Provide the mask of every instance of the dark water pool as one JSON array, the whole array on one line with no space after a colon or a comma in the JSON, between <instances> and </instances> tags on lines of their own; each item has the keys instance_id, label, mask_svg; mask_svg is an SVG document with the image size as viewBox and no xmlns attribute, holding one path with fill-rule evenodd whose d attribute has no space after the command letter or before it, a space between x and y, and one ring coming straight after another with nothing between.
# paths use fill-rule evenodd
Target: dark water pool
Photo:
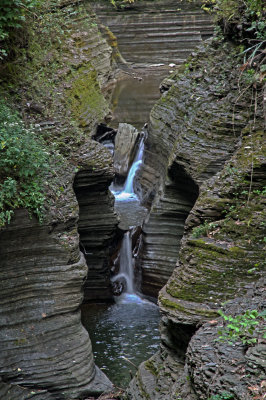
<instances>
[{"instance_id":1,"label":"dark water pool","mask_svg":"<svg viewBox=\"0 0 266 400\"><path fill-rule=\"evenodd\" d=\"M129 75L124 76L123 79L118 80L112 96L112 102L113 119L110 124L112 127L117 128L120 122L124 122L134 125L137 129L141 129L145 123L149 121L149 116L151 109L156 101L160 98L161 94L159 90L160 83L168 74L168 69L158 69L157 71L153 70L148 73L138 72L136 74L139 78Z\"/></svg>"},{"instance_id":2,"label":"dark water pool","mask_svg":"<svg viewBox=\"0 0 266 400\"><path fill-rule=\"evenodd\" d=\"M82 320L83 324L88 331L91 339L96 364L102 369L113 383L119 387L125 387L136 373L136 369L131 363L137 366L143 361L146 360L155 353L159 346L159 333L158 329L159 317L159 308L154 304L147 301L142 301L137 297L132 299L127 297L123 302L111 305L103 304L86 304L82 306Z\"/></svg>"}]
</instances>

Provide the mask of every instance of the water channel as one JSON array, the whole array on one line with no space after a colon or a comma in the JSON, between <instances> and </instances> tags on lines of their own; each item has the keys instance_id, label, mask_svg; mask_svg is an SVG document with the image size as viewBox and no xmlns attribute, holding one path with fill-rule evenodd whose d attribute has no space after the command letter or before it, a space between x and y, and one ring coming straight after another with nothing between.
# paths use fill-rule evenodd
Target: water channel
<instances>
[{"instance_id":1,"label":"water channel","mask_svg":"<svg viewBox=\"0 0 266 400\"><path fill-rule=\"evenodd\" d=\"M132 58L130 65L123 71L114 91L112 100L113 118L109 126L116 129L120 121L130 123L140 130L147 121L152 105L160 97L159 84L172 68L178 68L177 64L182 62L189 51L187 42L192 49L202 40L200 27L206 31L206 23L199 8L195 9L195 5L180 1L180 6L186 8L178 15L175 1L162 2L162 8L158 10L158 16L153 9L152 19L146 11L144 18L139 10L124 15L106 10L101 2L96 3L96 11L103 23L116 32L118 39L118 44L125 47L124 58ZM156 299L152 302L139 293L134 283L134 261L132 256L130 227L141 225L147 212L145 208L140 206L139 200L134 193L133 182L136 171L141 165L144 146L144 138L139 145L137 154L129 172L128 177L123 187L111 187L116 199L115 207L128 231L125 235L120 254L120 268L118 274L114 279L121 280L124 289L122 295L116 296L114 304L83 304L82 309L82 318L83 324L90 334L96 364L102 369L115 385L119 387L125 387L136 372L136 367L142 362L154 354L159 347L159 310L156 304ZM165 54L163 48L158 46L157 33L163 31L162 40L173 46ZM146 37L156 38L155 46L152 42L147 46L143 44L143 31ZM169 30L171 39L164 38ZM139 66L135 63L138 58L141 60ZM130 41L134 46L127 44L128 36ZM160 64L154 63L157 57ZM130 39L133 31L135 36ZM166 63L161 63L162 58ZM176 63L171 65L171 60ZM173 37L177 39L174 43Z\"/></svg>"},{"instance_id":2,"label":"water channel","mask_svg":"<svg viewBox=\"0 0 266 400\"><path fill-rule=\"evenodd\" d=\"M115 304L110 305L102 304L90 304L82 306L82 320L90 335L96 363L118 387L125 387L136 372L136 368L140 363L154 354L159 345L159 334L158 330L159 310L157 305L144 297L141 293L138 293L135 283L134 264L132 253L132 246L131 229L124 234L119 257L119 272L112 278L112 282L123 282L123 293L115 298ZM133 162L123 187L115 189L111 188L116 200L116 209L119 213L123 224L129 227L142 223L147 210L139 204L139 200L134 192L133 184L135 175L141 165L144 147L144 136L140 142Z\"/></svg>"}]
</instances>

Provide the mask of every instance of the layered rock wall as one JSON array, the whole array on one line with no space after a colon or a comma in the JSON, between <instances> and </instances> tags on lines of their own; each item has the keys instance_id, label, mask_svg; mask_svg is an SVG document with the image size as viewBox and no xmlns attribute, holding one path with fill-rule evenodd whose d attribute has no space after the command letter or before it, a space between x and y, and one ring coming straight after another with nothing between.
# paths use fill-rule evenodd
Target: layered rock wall
<instances>
[{"instance_id":1,"label":"layered rock wall","mask_svg":"<svg viewBox=\"0 0 266 400\"><path fill-rule=\"evenodd\" d=\"M44 222L41 224L24 210L17 210L9 225L1 229L0 236L1 269L0 312L0 378L0 399L20 400L25 398L50 399L70 399L83 398L101 393L112 386L107 377L95 366L89 336L81 324L79 307L83 299L82 284L86 278L88 267L81 251L78 232L79 206L73 190L73 183L76 172L79 171L79 179L94 188L94 194L88 191L86 199L81 198L81 229L84 222L82 205L87 202L93 215L85 224L89 233L94 229L93 246L97 244L97 267L107 274L104 262L106 254L105 247L117 224L113 212L113 200L109 197L108 188L113 172L110 159L104 147L92 140L97 125L108 112L108 104L102 93L103 87L107 85L111 72L111 49L101 37L93 18L87 0L70 2L62 0L56 4L46 2L40 16L42 23L33 19L27 27L27 42L23 54L18 50L16 59L1 64L1 94L14 105L13 96L16 92L16 104L23 117L25 124L32 124L38 134L49 144L51 170L44 183L46 195ZM100 198L108 218L101 224L95 209L96 198ZM108 285L105 279L100 288L105 290Z\"/></svg>"},{"instance_id":2,"label":"layered rock wall","mask_svg":"<svg viewBox=\"0 0 266 400\"><path fill-rule=\"evenodd\" d=\"M1 276L0 318L1 322L1 350L0 365L1 383L0 387L1 399L22 399L24 392L33 398L44 399L72 399L94 393L100 393L111 386L110 382L94 364L90 340L87 332L81 324L79 307L83 296L81 287L87 271L87 267L84 257L79 250L77 230L77 212L73 211L71 217L65 224L43 225L42 226L24 210L18 210L7 229L0 234ZM76 208L75 200L72 198L72 207Z\"/></svg>"},{"instance_id":3,"label":"layered rock wall","mask_svg":"<svg viewBox=\"0 0 266 400\"><path fill-rule=\"evenodd\" d=\"M223 43L218 46L215 40L200 48L189 61L189 65L163 83L164 88L171 87L152 110L149 131L149 144L146 149L144 170L139 179L139 189L145 199L152 202L150 215L144 227L154 227L154 209L164 196L169 190L162 180L170 176L173 180L172 167L177 177L183 177L183 187L199 187L199 196L186 221L184 236L176 253L177 265L166 285L159 293L159 305L163 315L161 323L161 349L156 355L141 365L136 376L131 382L126 395L126 399L204 399L226 395L238 400L250 400L263 393L263 379L265 346L261 333L265 327L265 319L259 318L256 345L247 349L240 339L234 344L218 342L218 331L224 323L217 313L224 304L224 312L235 316L249 309L263 310L265 300L264 242L265 166L265 145L263 141L264 124L263 107L263 83L257 82L254 92L245 75L239 80L238 48ZM145 280L151 266L145 264L145 259L142 255ZM151 228L151 234L147 229L146 242L156 236ZM159 240L153 251L159 253L160 245ZM256 107L251 100L253 95L256 99ZM163 262L158 275L163 276L162 270ZM159 225L157 239L161 229ZM143 245L143 254L147 251ZM169 228L172 221L169 217Z\"/></svg>"},{"instance_id":4,"label":"layered rock wall","mask_svg":"<svg viewBox=\"0 0 266 400\"><path fill-rule=\"evenodd\" d=\"M113 167L113 160L110 153L105 147L95 141L82 155L85 164L75 176L74 184L74 188L79 205L79 215L78 228L80 236L80 247L85 256L88 267L88 271L87 278L84 284L84 301L97 300L112 300L112 295L110 281L110 268L109 261L110 251L115 235L118 222L116 214L114 212L114 198L108 188L111 183L114 176ZM87 161L91 159L91 163Z\"/></svg>"},{"instance_id":5,"label":"layered rock wall","mask_svg":"<svg viewBox=\"0 0 266 400\"><path fill-rule=\"evenodd\" d=\"M93 6L101 22L110 28L111 32L116 35L119 49L124 58L127 62L139 64L148 64L148 65L161 63L165 64L172 63L180 64L201 41L212 34L212 23L209 15L201 10L201 4L196 2L192 4L188 2L167 0L169 1L150 1L141 1L116 11L108 2L97 1Z\"/></svg>"},{"instance_id":6,"label":"layered rock wall","mask_svg":"<svg viewBox=\"0 0 266 400\"><path fill-rule=\"evenodd\" d=\"M153 286L152 292L156 293L166 282L174 268L177 259L184 227L184 223L197 197L200 185L221 169L234 150L241 132L248 120L249 114L248 110L243 108L242 100L234 104L238 96L237 80L238 74L227 66L232 64L231 52L235 50L229 46L216 52L215 45L208 47L207 54L204 45L197 51L179 71L163 82L162 87L168 89L151 111L150 121L148 129L149 133L144 154L144 165L137 184L137 191L144 202L152 203L151 211L149 217L145 222L143 230L143 243L139 263L142 267L143 273L143 290L150 292L149 287ZM152 283L154 274L160 277L155 284ZM232 120L232 112L237 113L237 118ZM219 82L224 77L223 84Z\"/></svg>"}]
</instances>

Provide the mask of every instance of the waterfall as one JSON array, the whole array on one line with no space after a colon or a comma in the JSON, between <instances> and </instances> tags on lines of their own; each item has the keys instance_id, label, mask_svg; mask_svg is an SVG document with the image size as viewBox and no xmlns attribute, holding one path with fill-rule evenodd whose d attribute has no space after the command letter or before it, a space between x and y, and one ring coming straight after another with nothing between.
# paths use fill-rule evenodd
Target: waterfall
<instances>
[{"instance_id":1,"label":"waterfall","mask_svg":"<svg viewBox=\"0 0 266 400\"><path fill-rule=\"evenodd\" d=\"M142 163L143 154L144 150L144 137L142 137L139 146L138 150L131 167L128 174L123 190L119 192L112 192L115 196L116 200L126 200L131 198L136 199L136 195L134 192L133 183L134 185L134 179L137 171Z\"/></svg>"},{"instance_id":2,"label":"waterfall","mask_svg":"<svg viewBox=\"0 0 266 400\"><path fill-rule=\"evenodd\" d=\"M134 283L134 272L132 256L132 243L131 232L127 231L124 235L122 242L120 253L120 265L118 274L111 279L113 283L118 283L118 285L121 285L121 289L123 292L121 295L116 297L116 301L120 303L142 303L146 300L142 300L135 292ZM128 174L125 184L121 192L112 192L115 196L116 201L119 200L122 205L122 201L133 200L138 202L138 198L134 192L133 184L136 173L142 163L143 154L144 150L144 134L140 141L137 152L131 167Z\"/></svg>"},{"instance_id":3,"label":"waterfall","mask_svg":"<svg viewBox=\"0 0 266 400\"><path fill-rule=\"evenodd\" d=\"M134 190L133 186L134 182L134 178L137 171L142 163L143 154L144 150L144 137L142 137L139 146L138 151L136 155L132 165L129 171L128 176L126 180L125 185L123 191L125 193L130 193L134 194Z\"/></svg>"},{"instance_id":4,"label":"waterfall","mask_svg":"<svg viewBox=\"0 0 266 400\"><path fill-rule=\"evenodd\" d=\"M114 276L112 280L114 282L118 280L119 281L125 282L125 287L126 285L124 292L129 294L133 294L134 292L134 275L132 257L132 244L130 232L129 231L124 234L124 235L120 252L120 266L118 275Z\"/></svg>"}]
</instances>

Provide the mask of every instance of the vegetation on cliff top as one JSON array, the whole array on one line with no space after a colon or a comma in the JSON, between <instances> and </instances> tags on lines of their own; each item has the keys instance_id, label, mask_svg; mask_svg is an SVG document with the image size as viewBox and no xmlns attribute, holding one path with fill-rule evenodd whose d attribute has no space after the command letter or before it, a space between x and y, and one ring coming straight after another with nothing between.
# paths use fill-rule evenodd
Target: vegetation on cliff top
<instances>
[{"instance_id":1,"label":"vegetation on cliff top","mask_svg":"<svg viewBox=\"0 0 266 400\"><path fill-rule=\"evenodd\" d=\"M0 129L0 163L10 168L1 169L0 178L0 201L1 227L10 220L14 209L24 207L41 220L43 216L42 210L47 207L46 217L51 212L54 218L61 214L61 204L73 204L64 200L69 195L65 190L71 183L72 175L77 168L78 159L73 156L87 139L94 124L106 115L107 103L103 97L94 65L93 52L86 42L88 33L99 38L99 33L93 22L88 2L57 0L7 0L0 4L0 50L0 80L1 84L0 95L2 123ZM80 127L87 124L86 132ZM12 130L12 124L16 124L16 130Z\"/></svg>"}]
</instances>

